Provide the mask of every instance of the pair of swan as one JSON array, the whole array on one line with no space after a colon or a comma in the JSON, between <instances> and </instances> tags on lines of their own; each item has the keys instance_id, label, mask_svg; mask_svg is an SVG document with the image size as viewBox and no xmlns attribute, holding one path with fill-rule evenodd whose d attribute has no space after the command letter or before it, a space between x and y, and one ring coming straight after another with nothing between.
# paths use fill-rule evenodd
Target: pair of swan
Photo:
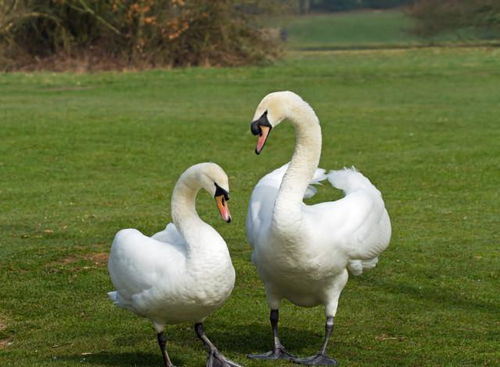
<instances>
[{"instance_id":1,"label":"pair of swan","mask_svg":"<svg viewBox=\"0 0 500 367\"><path fill-rule=\"evenodd\" d=\"M252 133L258 137L255 153L260 154L272 130L285 119L289 119L295 127L297 137L295 149L291 162L263 177L253 190L249 205L246 227L248 240L253 249L252 259L265 286L274 340L273 348L269 353L248 355L254 359L284 359L306 365L336 365L336 360L327 356L326 349L332 331L340 294L348 279L348 269L355 275L376 265L379 255L388 245L391 233L390 221L381 194L368 179L354 169L327 172L317 168L321 152L321 132L319 122L312 108L297 95L291 92L275 92L266 96L257 107L251 127ZM235 274L225 241L212 227L200 219L195 209L195 198L201 187L215 197L222 218L229 223L231 219L227 205L229 189L227 176L221 168L213 163L202 163L192 167L182 174L174 189L171 206L173 223L168 224L165 230L149 237L132 228L118 232L113 242L109 262L109 272L116 291L109 293L110 298L119 306L152 320L166 367L174 367L166 350L165 325L188 321L195 323L195 332L208 349L207 367L230 367L239 365L225 358L203 332L203 321L228 298L234 286ZM278 336L279 305L283 297L304 308L325 304L326 321L324 342L318 354L307 358L297 358L286 351ZM316 189L310 185L327 179L335 187L344 191L345 197L333 202L326 202L310 206L303 203L303 198L313 196Z\"/></svg>"}]
</instances>

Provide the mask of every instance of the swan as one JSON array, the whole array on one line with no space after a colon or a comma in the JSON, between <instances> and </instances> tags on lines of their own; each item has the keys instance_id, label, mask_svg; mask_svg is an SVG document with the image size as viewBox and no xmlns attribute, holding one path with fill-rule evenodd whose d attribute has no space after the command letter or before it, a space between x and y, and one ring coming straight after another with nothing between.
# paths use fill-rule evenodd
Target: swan
<instances>
[{"instance_id":1,"label":"swan","mask_svg":"<svg viewBox=\"0 0 500 367\"><path fill-rule=\"evenodd\" d=\"M354 169L346 169L328 172L318 168L321 151L321 131L319 121L313 109L298 95L289 91L269 93L258 105L251 126L252 133L258 136L255 152L260 154L272 130L286 118L295 126L296 143L291 162L265 175L256 185L251 195L246 224L248 242L253 249L252 258L260 277L264 283L274 339L273 351L267 353L248 355L254 359L283 359L306 365L336 365L337 361L326 354L327 344L332 333L340 295L348 279L348 268L355 276L375 266L381 253L389 244L391 233L391 223L380 192L366 177ZM287 352L279 339L278 328L280 302L284 298L299 306L310 307L324 304L326 317L325 336L321 348L317 354L306 358L298 358ZM344 191L345 196L339 200L310 205L305 205L302 198L314 195L316 188L310 185L327 180L335 187Z\"/></svg>"},{"instance_id":2,"label":"swan","mask_svg":"<svg viewBox=\"0 0 500 367\"><path fill-rule=\"evenodd\" d=\"M162 354L165 367L174 367L166 350L166 337L164 331L166 324L174 324L184 322L193 322L196 335L200 338L208 350L207 367L227 367L240 365L225 358L207 337L203 328L203 322L208 315L220 307L229 296L234 286L235 273L226 243L217 231L199 217L195 207L195 202L198 191L203 188L215 198L221 217L227 222L232 221L227 203L229 190L228 177L219 165L212 163L200 163L189 168L181 175L174 188L171 203L171 211L173 223L169 223L164 230L149 237L134 229L122 229L116 235L112 244L108 267L111 280L117 291L107 293L112 301L118 306L151 320L156 331L158 343Z\"/></svg>"}]
</instances>

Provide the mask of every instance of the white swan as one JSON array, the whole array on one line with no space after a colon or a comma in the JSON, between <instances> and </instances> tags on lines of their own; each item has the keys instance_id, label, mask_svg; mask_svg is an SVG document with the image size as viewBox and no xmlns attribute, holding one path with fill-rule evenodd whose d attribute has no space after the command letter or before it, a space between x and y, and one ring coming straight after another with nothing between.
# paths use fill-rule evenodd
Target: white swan
<instances>
[{"instance_id":1,"label":"white swan","mask_svg":"<svg viewBox=\"0 0 500 367\"><path fill-rule=\"evenodd\" d=\"M325 174L325 170L317 169L321 152L321 131L318 118L311 107L296 94L286 91L272 93L266 96L257 107L251 127L252 134L259 135L255 153L260 153L272 129L285 119L289 119L296 131L296 142L294 154L290 163L264 176L255 187L250 200L247 219L247 238L253 249L252 259L265 286L268 304L271 310L270 319L274 336L274 347L271 352L248 356L257 359L287 359L306 365L336 365L336 361L326 355L326 347L331 334L340 294L348 279L347 267L354 274L359 274L365 269L375 266L379 254L388 246L391 233L390 220L380 192L360 173L353 169L346 169ZM325 339L318 354L307 358L297 359L286 351L278 338L279 303L284 297L299 306L309 307L324 304L326 316ZM303 203L304 196L314 194L309 185L327 178L334 187L344 191L345 197L336 201L307 205Z\"/></svg>"},{"instance_id":2,"label":"white swan","mask_svg":"<svg viewBox=\"0 0 500 367\"><path fill-rule=\"evenodd\" d=\"M149 237L134 229L125 229L118 232L113 241L108 267L110 276L116 291L107 293L115 304L151 320L155 328L165 367L173 367L166 349L165 325L188 321L195 323L195 332L209 350L207 366L217 367L240 366L220 354L204 333L202 323L207 316L221 306L231 293L235 280L235 273L226 243L216 230L202 220L198 215L195 208L195 202L198 191L203 188L215 197L220 214L225 221L230 222L231 218L227 204L229 188L227 174L215 163L201 163L191 167L183 173L176 184L172 195L171 206L173 224L168 224L165 230Z\"/></svg>"}]
</instances>

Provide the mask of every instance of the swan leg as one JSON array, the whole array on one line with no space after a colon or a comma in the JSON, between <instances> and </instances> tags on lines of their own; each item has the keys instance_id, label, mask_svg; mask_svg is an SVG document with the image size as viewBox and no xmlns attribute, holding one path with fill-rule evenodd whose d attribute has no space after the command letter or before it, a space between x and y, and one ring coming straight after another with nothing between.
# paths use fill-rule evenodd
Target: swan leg
<instances>
[{"instance_id":1,"label":"swan leg","mask_svg":"<svg viewBox=\"0 0 500 367\"><path fill-rule=\"evenodd\" d=\"M166 342L167 340L164 332L161 332L157 334L157 338L160 349L161 350L164 364L164 367L174 367L168 355L166 348Z\"/></svg>"},{"instance_id":2,"label":"swan leg","mask_svg":"<svg viewBox=\"0 0 500 367\"><path fill-rule=\"evenodd\" d=\"M270 321L272 328L274 339L274 346L272 351L266 353L260 354L250 354L246 356L251 359L270 360L284 359L285 360L294 360L296 357L286 351L285 347L281 343L278 334L279 310L271 310L270 315Z\"/></svg>"},{"instance_id":3,"label":"swan leg","mask_svg":"<svg viewBox=\"0 0 500 367\"><path fill-rule=\"evenodd\" d=\"M213 343L209 340L204 331L203 324L201 323L195 323L194 327L196 334L202 341L208 350L208 355L207 360L206 367L241 367L240 365L234 362L229 360L221 354L219 352Z\"/></svg>"},{"instance_id":4,"label":"swan leg","mask_svg":"<svg viewBox=\"0 0 500 367\"><path fill-rule=\"evenodd\" d=\"M295 358L292 360L294 363L312 366L322 366L326 365L335 366L337 365L337 361L335 359L331 358L326 355L326 351L329 339L333 331L334 323L334 316L329 316L326 321L325 328L325 335L323 344L320 350L317 354L310 357L302 358Z\"/></svg>"}]
</instances>

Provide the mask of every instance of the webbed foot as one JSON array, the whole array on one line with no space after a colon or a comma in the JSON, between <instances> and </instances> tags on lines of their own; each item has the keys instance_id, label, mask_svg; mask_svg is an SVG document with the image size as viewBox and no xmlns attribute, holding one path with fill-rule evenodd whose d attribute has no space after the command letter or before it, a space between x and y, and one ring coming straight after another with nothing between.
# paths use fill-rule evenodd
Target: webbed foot
<instances>
[{"instance_id":1,"label":"webbed foot","mask_svg":"<svg viewBox=\"0 0 500 367\"><path fill-rule=\"evenodd\" d=\"M270 360L276 360L280 359L293 361L293 360L297 358L293 355L287 352L283 346L279 346L272 351L266 353L260 354L250 354L246 356L251 359Z\"/></svg>"},{"instance_id":2,"label":"webbed foot","mask_svg":"<svg viewBox=\"0 0 500 367\"><path fill-rule=\"evenodd\" d=\"M215 352L210 352L207 360L206 367L242 367L242 366L233 361L229 360L217 351L213 351Z\"/></svg>"},{"instance_id":3,"label":"webbed foot","mask_svg":"<svg viewBox=\"0 0 500 367\"><path fill-rule=\"evenodd\" d=\"M299 364L311 366L335 366L337 365L337 361L333 358L331 358L324 354L320 353L310 357L302 358L296 358L292 359L292 362Z\"/></svg>"}]
</instances>

